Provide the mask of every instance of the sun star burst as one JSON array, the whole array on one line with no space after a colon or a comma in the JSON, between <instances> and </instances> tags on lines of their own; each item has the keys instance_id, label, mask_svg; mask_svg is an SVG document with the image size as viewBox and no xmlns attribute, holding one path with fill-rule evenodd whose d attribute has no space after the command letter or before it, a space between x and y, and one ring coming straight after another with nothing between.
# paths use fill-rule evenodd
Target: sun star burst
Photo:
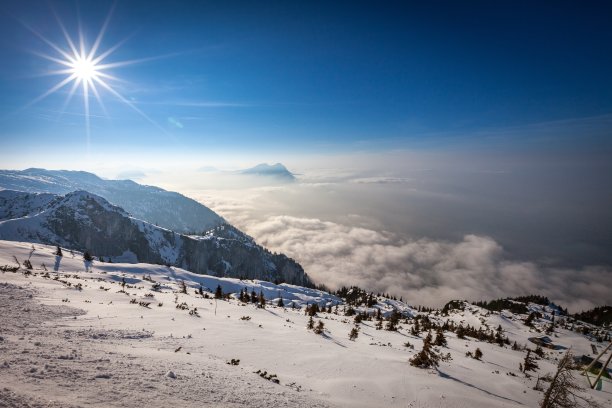
<instances>
[{"instance_id":1,"label":"sun star burst","mask_svg":"<svg viewBox=\"0 0 612 408\"><path fill-rule=\"evenodd\" d=\"M114 9L111 8L93 44L88 48L79 23L78 45L69 34L58 15L54 12L55 17L65 39L64 47L58 45L42 35L31 27L23 25L52 49L55 55L40 53L36 54L57 64L57 69L49 71L42 75L60 75L65 76L62 80L25 106L29 106L42 100L63 88L71 84L70 90L67 95L59 114L62 115L78 88L82 90L87 142L88 148L90 140L90 93L92 93L108 118L105 106L100 95L100 89L102 89L134 110L145 119L166 134L166 130L162 128L130 101L113 88L110 81L119 81L118 78L108 73L109 69L142 62L153 58L106 63L103 61L121 46L122 41L107 49L103 52L98 52Z\"/></svg>"}]
</instances>

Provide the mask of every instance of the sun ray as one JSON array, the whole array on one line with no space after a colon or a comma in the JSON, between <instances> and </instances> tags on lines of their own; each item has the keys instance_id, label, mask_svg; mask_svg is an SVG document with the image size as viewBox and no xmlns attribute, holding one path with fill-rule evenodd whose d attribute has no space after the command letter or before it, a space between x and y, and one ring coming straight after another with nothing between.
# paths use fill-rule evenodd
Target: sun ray
<instances>
[{"instance_id":1,"label":"sun ray","mask_svg":"<svg viewBox=\"0 0 612 408\"><path fill-rule=\"evenodd\" d=\"M72 66L73 60L71 56L69 59L64 60L42 53L35 51L31 51L31 53L40 57L48 60L68 67Z\"/></svg>"},{"instance_id":2,"label":"sun ray","mask_svg":"<svg viewBox=\"0 0 612 408\"><path fill-rule=\"evenodd\" d=\"M147 116L147 115L132 103L98 77L93 77L93 81L97 82L112 94L139 114L148 121L163 132L164 134L168 134L168 132L158 124Z\"/></svg>"},{"instance_id":3,"label":"sun ray","mask_svg":"<svg viewBox=\"0 0 612 408\"><path fill-rule=\"evenodd\" d=\"M109 115L103 102L98 91L94 81L91 81L90 84L92 91L104 113L107 118L109 118Z\"/></svg>"},{"instance_id":4,"label":"sun ray","mask_svg":"<svg viewBox=\"0 0 612 408\"><path fill-rule=\"evenodd\" d=\"M18 20L23 26L52 48L65 58L67 59L65 60L70 60L73 58L58 46L46 38L41 34L28 25L24 22L20 20Z\"/></svg>"},{"instance_id":5,"label":"sun ray","mask_svg":"<svg viewBox=\"0 0 612 408\"><path fill-rule=\"evenodd\" d=\"M76 78L76 74L71 74L71 75L55 85L44 93L40 95L36 98L27 104L24 108L32 105L44 99L56 91L60 89Z\"/></svg>"},{"instance_id":6,"label":"sun ray","mask_svg":"<svg viewBox=\"0 0 612 408\"><path fill-rule=\"evenodd\" d=\"M57 117L58 120L64 113L74 94L80 83L80 81L76 80L73 83L71 88L61 108Z\"/></svg>"},{"instance_id":7,"label":"sun ray","mask_svg":"<svg viewBox=\"0 0 612 408\"><path fill-rule=\"evenodd\" d=\"M96 39L89 53L87 58L91 60L95 55L105 34L112 15L116 5L116 3L113 3L106 18Z\"/></svg>"},{"instance_id":8,"label":"sun ray","mask_svg":"<svg viewBox=\"0 0 612 408\"><path fill-rule=\"evenodd\" d=\"M73 41L56 11L52 6L52 11L59 26L74 56L78 54L77 49Z\"/></svg>"},{"instance_id":9,"label":"sun ray","mask_svg":"<svg viewBox=\"0 0 612 408\"><path fill-rule=\"evenodd\" d=\"M85 78L82 79L85 114L86 128L86 144L87 150L89 153L90 147L91 134L90 125L89 99L88 85L89 80Z\"/></svg>"}]
</instances>

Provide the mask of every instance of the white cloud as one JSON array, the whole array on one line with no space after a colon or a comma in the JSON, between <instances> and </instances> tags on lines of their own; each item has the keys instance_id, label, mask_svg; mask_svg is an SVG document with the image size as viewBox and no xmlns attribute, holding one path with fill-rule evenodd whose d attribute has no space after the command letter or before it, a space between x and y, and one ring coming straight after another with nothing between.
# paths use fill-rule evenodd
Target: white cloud
<instances>
[{"instance_id":1,"label":"white cloud","mask_svg":"<svg viewBox=\"0 0 612 408\"><path fill-rule=\"evenodd\" d=\"M452 299L478 300L529 294L542 294L572 310L580 310L610 302L609 283L612 278L612 270L608 267L585 267L578 269L545 267L533 262L524 262L508 260L502 246L491 237L469 234L458 240L406 239L389 232L312 218L286 215L266 215L256 213L254 203L264 200L259 189L239 198L217 198L208 202L218 212L256 238L258 242L272 250L284 253L298 260L315 281L336 288L345 285L357 285L368 290L402 296L412 304L439 306Z\"/></svg>"},{"instance_id":2,"label":"white cloud","mask_svg":"<svg viewBox=\"0 0 612 408\"><path fill-rule=\"evenodd\" d=\"M355 284L374 291L388 292L407 299L412 303L438 306L453 298L473 300L538 293L543 294L574 309L579 309L605 303L609 298L608 286L612 275L610 268L587 267L577 270L541 267L531 262L517 262L505 260L503 248L493 239L485 236L467 235L457 242L439 241L424 239L409 241L400 240L391 234L314 219L285 216L276 216L252 224L247 229L265 245L294 257L304 265L308 273L317 281L335 287L345 284Z\"/></svg>"}]
</instances>

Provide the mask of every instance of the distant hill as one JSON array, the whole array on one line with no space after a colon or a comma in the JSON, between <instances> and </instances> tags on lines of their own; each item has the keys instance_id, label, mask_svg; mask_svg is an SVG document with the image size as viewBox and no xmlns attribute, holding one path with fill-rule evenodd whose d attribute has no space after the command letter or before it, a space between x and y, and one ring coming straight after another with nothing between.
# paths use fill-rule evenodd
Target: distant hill
<instances>
[{"instance_id":1,"label":"distant hill","mask_svg":"<svg viewBox=\"0 0 612 408\"><path fill-rule=\"evenodd\" d=\"M42 193L65 194L73 191L82 190L95 194L122 208L135 217L171 230L183 233L200 233L225 223L224 219L207 207L194 200L175 192L171 192L157 187L141 185L131 180L105 180L94 174L82 171L50 170L31 168L22 171L10 170L0 170L0 189L16 190L31 193Z\"/></svg>"},{"instance_id":2,"label":"distant hill","mask_svg":"<svg viewBox=\"0 0 612 408\"><path fill-rule=\"evenodd\" d=\"M243 170L239 173L243 174L271 177L273 177L290 181L296 180L294 174L289 171L282 163L278 163L271 165L266 163L262 163L255 166L251 168Z\"/></svg>"}]
</instances>

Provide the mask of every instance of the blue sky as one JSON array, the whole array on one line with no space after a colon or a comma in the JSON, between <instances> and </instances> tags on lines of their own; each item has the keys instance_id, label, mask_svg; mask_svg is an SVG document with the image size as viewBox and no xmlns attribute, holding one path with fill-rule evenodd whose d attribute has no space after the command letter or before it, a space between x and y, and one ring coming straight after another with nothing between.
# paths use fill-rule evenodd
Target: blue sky
<instances>
[{"instance_id":1,"label":"blue sky","mask_svg":"<svg viewBox=\"0 0 612 408\"><path fill-rule=\"evenodd\" d=\"M611 5L605 2L539 2L430 2L426 5L414 3L332 2L160 2L118 1L99 51L126 40L105 62L144 59L139 63L108 70L122 81L109 83L148 117L154 125L106 91L100 91L106 114L91 94L91 124L90 151L101 152L110 149L141 150L150 154L211 152L245 154L260 151L285 153L399 149L494 148L532 149L609 150L612 107ZM104 1L56 2L22 1L2 5L0 16L0 51L3 55L0 71L0 146L7 150L40 149L76 152L87 152L83 99L78 93L59 115L70 85L31 106L26 105L66 76L39 76L58 65L35 54L55 52L28 29L26 25L63 48L69 49L51 10L55 10L71 35L76 38L80 20L87 44L92 45L113 3Z\"/></svg>"}]
</instances>

